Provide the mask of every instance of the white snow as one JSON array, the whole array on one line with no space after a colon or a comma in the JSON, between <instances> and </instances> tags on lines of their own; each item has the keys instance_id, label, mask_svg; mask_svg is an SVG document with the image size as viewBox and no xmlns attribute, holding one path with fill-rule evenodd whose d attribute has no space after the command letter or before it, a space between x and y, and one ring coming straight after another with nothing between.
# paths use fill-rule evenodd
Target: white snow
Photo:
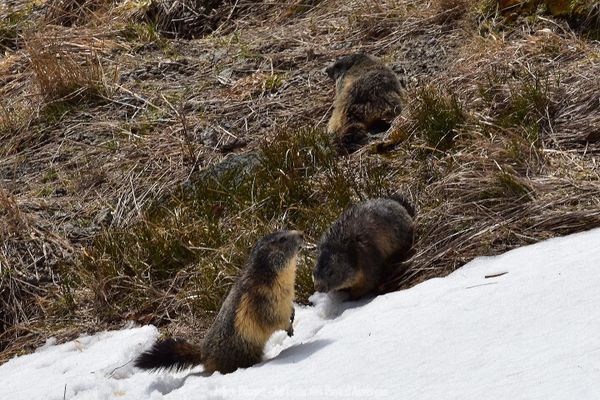
<instances>
[{"instance_id":1,"label":"white snow","mask_svg":"<svg viewBox=\"0 0 600 400\"><path fill-rule=\"evenodd\" d=\"M413 288L358 303L339 303L322 294L313 295L314 307L296 307L295 336L288 338L284 332L275 333L266 347L266 362L226 375L199 376L200 368L175 374L143 372L132 367L131 360L156 340L158 331L151 326L102 333L59 345L48 344L33 354L17 357L0 366L0 399L14 400L61 399L257 399L487 399L544 399L600 399L600 228L592 231L550 240L511 251L501 256L477 259L445 278L429 280Z\"/></svg>"}]
</instances>

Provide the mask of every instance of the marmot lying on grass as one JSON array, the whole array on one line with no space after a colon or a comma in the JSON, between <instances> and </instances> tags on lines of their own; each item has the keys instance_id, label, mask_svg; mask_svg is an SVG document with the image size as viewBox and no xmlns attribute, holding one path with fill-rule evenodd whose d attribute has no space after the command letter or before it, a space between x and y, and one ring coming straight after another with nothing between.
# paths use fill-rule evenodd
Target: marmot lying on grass
<instances>
[{"instance_id":1,"label":"marmot lying on grass","mask_svg":"<svg viewBox=\"0 0 600 400\"><path fill-rule=\"evenodd\" d=\"M200 364L204 365L204 372L209 374L215 371L226 373L232 372L238 368L248 367L261 361L265 343L276 330L287 330L288 335L292 335L294 285L297 254L303 242L303 234L297 231L280 231L262 238L254 247L244 272L231 289L216 318L200 345L193 345L181 340L169 339L155 343L150 350L140 355L135 362L136 366L143 369L175 369L179 370Z\"/></svg>"},{"instance_id":2,"label":"marmot lying on grass","mask_svg":"<svg viewBox=\"0 0 600 400\"><path fill-rule=\"evenodd\" d=\"M313 278L316 290L321 292L338 291L348 291L351 299L357 299L380 289L393 272L396 264L408 258L413 241L413 226L414 208L401 195L393 198L383 198L371 199L347 209L331 226L320 242L318 259L313 271Z\"/></svg>"},{"instance_id":3,"label":"marmot lying on grass","mask_svg":"<svg viewBox=\"0 0 600 400\"><path fill-rule=\"evenodd\" d=\"M388 67L375 58L365 54L360 53L342 57L324 71L336 82L336 93L332 115L329 121L327 129L328 133L334 134L345 148L352 151L365 142L368 133L377 133L385 131L391 126L391 121L401 112L401 85L395 73Z\"/></svg>"}]
</instances>

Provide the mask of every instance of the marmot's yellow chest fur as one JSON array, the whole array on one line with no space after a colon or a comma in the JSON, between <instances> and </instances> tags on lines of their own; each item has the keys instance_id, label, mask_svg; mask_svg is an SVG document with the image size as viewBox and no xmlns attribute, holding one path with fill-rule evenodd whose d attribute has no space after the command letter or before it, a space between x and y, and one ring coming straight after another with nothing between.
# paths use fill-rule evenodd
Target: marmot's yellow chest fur
<instances>
[{"instance_id":1,"label":"marmot's yellow chest fur","mask_svg":"<svg viewBox=\"0 0 600 400\"><path fill-rule=\"evenodd\" d=\"M236 330L241 337L251 342L263 345L275 330L284 330L289 328L290 320L290 310L294 297L294 287L297 257L294 256L275 278L269 284L259 285L242 295L239 306L236 313L235 322ZM257 310L254 299L258 297L264 299L261 309ZM265 318L274 323L269 326L264 323Z\"/></svg>"}]
</instances>

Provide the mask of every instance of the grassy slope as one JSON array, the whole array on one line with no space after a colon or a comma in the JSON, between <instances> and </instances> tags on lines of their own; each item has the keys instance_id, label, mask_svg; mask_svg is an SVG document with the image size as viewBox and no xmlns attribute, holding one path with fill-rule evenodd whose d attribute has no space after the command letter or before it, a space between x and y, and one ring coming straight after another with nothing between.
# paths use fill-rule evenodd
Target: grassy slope
<instances>
[{"instance_id":1,"label":"grassy slope","mask_svg":"<svg viewBox=\"0 0 600 400\"><path fill-rule=\"evenodd\" d=\"M157 323L176 334L204 328L214 314L253 242L265 232L281 227L302 228L315 243L326 226L352 201L399 190L408 193L418 206L418 236L409 273L391 284L392 288L405 287L426 278L446 274L478 254L494 254L519 245L596 226L600 221L598 153L600 149L599 81L598 11L592 3L573 18L554 18L541 7L536 11L512 9L500 14L490 1L470 2L455 0L368 2L304 2L225 7L213 33L188 41L159 34L156 25L135 19L144 12L140 2L87 1L82 8L71 8L73 1L19 1L6 10L10 18L0 26L0 44L7 49L0 62L0 216L5 222L0 228L0 360L30 349L51 334L67 338L83 331L119 326L127 320ZM336 57L358 50L375 54L392 66L406 83L406 107L389 134L349 157L338 157L324 130L334 89L321 70ZM301 301L313 290L308 271L315 255L311 249L302 260L297 289ZM241 168L249 159L253 169Z\"/></svg>"}]
</instances>

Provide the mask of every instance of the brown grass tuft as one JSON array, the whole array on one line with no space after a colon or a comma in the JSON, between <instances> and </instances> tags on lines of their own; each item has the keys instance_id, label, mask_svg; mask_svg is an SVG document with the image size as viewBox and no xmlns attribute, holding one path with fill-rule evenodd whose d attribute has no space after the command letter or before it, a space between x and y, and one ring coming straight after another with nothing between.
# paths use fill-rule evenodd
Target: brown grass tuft
<instances>
[{"instance_id":1,"label":"brown grass tuft","mask_svg":"<svg viewBox=\"0 0 600 400\"><path fill-rule=\"evenodd\" d=\"M2 226L0 226L0 240L4 241L9 237L22 230L22 228L25 222L14 198L8 193L3 190L0 190L0 218L3 222Z\"/></svg>"},{"instance_id":2,"label":"brown grass tuft","mask_svg":"<svg viewBox=\"0 0 600 400\"><path fill-rule=\"evenodd\" d=\"M26 47L34 77L34 81L40 95L47 101L70 101L74 100L99 98L108 94L109 84L106 79L105 71L101 63L99 52L94 48L77 41L69 41L73 38L46 32L39 35L29 37L26 42Z\"/></svg>"},{"instance_id":3,"label":"brown grass tuft","mask_svg":"<svg viewBox=\"0 0 600 400\"><path fill-rule=\"evenodd\" d=\"M31 108L24 105L5 105L0 102L0 141L6 143L11 138L17 136L26 129L26 128L31 121ZM0 150L0 154L6 153L1 151Z\"/></svg>"}]
</instances>

